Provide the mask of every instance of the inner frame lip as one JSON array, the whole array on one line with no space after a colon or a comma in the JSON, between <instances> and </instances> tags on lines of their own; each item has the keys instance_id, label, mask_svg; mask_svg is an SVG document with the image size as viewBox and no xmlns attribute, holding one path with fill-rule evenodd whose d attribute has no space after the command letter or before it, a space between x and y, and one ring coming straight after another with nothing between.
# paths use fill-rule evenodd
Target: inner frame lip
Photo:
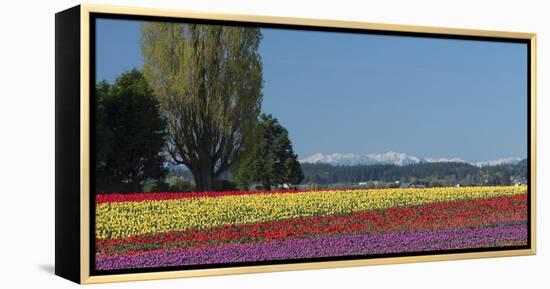
<instances>
[{"instance_id":1,"label":"inner frame lip","mask_svg":"<svg viewBox=\"0 0 550 289\"><path fill-rule=\"evenodd\" d=\"M307 22L326 21L330 26L324 26L304 24L276 23L270 21L277 21L277 17L265 17L269 22L213 19L186 17L128 14L121 14L109 12L91 11L89 13L89 48L90 54L89 61L89 113L90 117L89 128L90 150L89 175L90 179L89 198L90 225L89 230L89 277L111 275L175 271L181 271L237 267L248 267L262 265L287 265L305 263L318 263L336 261L345 261L407 257L505 251L533 249L532 234L532 185L533 176L530 168L533 165L531 107L533 95L531 87L532 83L531 67L533 50L532 43L535 35L528 33L502 32L512 36L493 36L461 34L461 31L474 33L479 30L445 28L439 29L443 32L407 31L398 30L408 27L414 30L416 26L386 24L388 29L336 27L336 22L346 25L346 21L303 19ZM95 184L95 86L96 53L95 53L96 25L96 19L102 19L167 22L249 27L290 30L349 33L367 35L397 36L421 38L464 40L527 44L527 54L527 138L527 158L529 163L527 170L528 239L526 246L517 246L482 248L456 249L448 250L397 253L373 255L339 256L316 258L229 263L165 267L143 268L112 270L96 270L95 265ZM284 18L285 22L301 22L299 18ZM427 29L439 30L435 27L422 27ZM499 31L485 31L489 33L499 34ZM204 13L206 17L212 14Z\"/></svg>"}]
</instances>

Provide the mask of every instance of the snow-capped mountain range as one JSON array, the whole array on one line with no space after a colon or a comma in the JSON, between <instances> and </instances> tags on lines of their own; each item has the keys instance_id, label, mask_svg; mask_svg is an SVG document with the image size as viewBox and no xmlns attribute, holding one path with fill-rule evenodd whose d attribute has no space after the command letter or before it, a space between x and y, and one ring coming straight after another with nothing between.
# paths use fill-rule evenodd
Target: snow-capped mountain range
<instances>
[{"instance_id":1,"label":"snow-capped mountain range","mask_svg":"<svg viewBox=\"0 0 550 289\"><path fill-rule=\"evenodd\" d=\"M491 165L508 164L515 164L522 160L522 158L510 157L493 160L483 161L467 161L460 158L423 158L391 151L386 153L370 154L338 153L327 154L317 153L305 158L298 160L302 163L312 163L310 164L324 163L334 165L365 165L384 164L405 165L422 163L453 162L468 163L477 166Z\"/></svg>"}]
</instances>

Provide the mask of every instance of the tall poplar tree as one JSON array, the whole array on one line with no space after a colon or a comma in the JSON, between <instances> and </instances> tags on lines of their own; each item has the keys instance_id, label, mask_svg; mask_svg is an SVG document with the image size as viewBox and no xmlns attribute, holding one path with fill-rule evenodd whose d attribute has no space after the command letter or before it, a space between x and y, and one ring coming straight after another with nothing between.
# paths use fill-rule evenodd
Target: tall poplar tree
<instances>
[{"instance_id":1,"label":"tall poplar tree","mask_svg":"<svg viewBox=\"0 0 550 289\"><path fill-rule=\"evenodd\" d=\"M197 190L207 191L214 189L221 174L229 168L238 159L241 152L248 144L261 108L262 94L262 66L258 48L262 36L258 28L235 27L198 24L147 22L142 25L141 34L141 48L144 59L143 71L148 82L153 88L160 101L162 110L167 122L167 150L173 163L186 165L193 174Z\"/></svg>"}]
</instances>

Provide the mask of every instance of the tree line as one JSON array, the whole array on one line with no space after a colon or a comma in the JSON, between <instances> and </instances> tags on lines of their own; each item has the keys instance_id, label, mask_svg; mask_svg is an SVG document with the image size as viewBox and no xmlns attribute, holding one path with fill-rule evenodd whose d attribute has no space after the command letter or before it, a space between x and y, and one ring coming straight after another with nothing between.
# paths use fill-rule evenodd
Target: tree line
<instances>
[{"instance_id":1,"label":"tree line","mask_svg":"<svg viewBox=\"0 0 550 289\"><path fill-rule=\"evenodd\" d=\"M142 24L140 44L144 62L141 70L134 69L124 72L111 84L104 81L97 84L95 90L95 186L97 192L142 192L145 186L153 184L155 188L167 190L176 189L165 183L169 165L183 165L191 172L193 179L193 190L206 191L225 189L247 189L257 187L268 190L272 188L299 184L303 178L301 167L293 150L287 130L271 115L261 113L263 79L261 58L258 49L262 36L259 28L251 28L196 24L149 22Z\"/></svg>"},{"instance_id":2,"label":"tree line","mask_svg":"<svg viewBox=\"0 0 550 289\"><path fill-rule=\"evenodd\" d=\"M465 163L450 162L432 163L423 163L400 166L396 165L366 165L338 166L327 164L302 164L304 175L303 184L317 184L321 185L336 184L355 184L363 182L375 181L384 182L416 182L432 186L452 186L458 184L467 186L484 185L511 185L515 179L517 182L526 181L527 177L527 161L523 160L516 164L507 164L491 166L484 166L480 167Z\"/></svg>"}]
</instances>

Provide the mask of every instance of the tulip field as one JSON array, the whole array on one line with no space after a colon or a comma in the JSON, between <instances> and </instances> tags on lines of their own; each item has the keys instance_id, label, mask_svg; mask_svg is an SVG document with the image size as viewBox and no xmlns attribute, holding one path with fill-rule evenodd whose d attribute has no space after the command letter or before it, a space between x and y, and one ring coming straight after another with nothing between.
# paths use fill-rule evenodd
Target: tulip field
<instances>
[{"instance_id":1,"label":"tulip field","mask_svg":"<svg viewBox=\"0 0 550 289\"><path fill-rule=\"evenodd\" d=\"M362 256L460 249L501 247L527 245L528 233L527 186L504 187L413 188L300 191L258 191L169 193L96 194L95 236L95 270L108 270L181 266L302 259L341 256Z\"/></svg>"}]
</instances>

